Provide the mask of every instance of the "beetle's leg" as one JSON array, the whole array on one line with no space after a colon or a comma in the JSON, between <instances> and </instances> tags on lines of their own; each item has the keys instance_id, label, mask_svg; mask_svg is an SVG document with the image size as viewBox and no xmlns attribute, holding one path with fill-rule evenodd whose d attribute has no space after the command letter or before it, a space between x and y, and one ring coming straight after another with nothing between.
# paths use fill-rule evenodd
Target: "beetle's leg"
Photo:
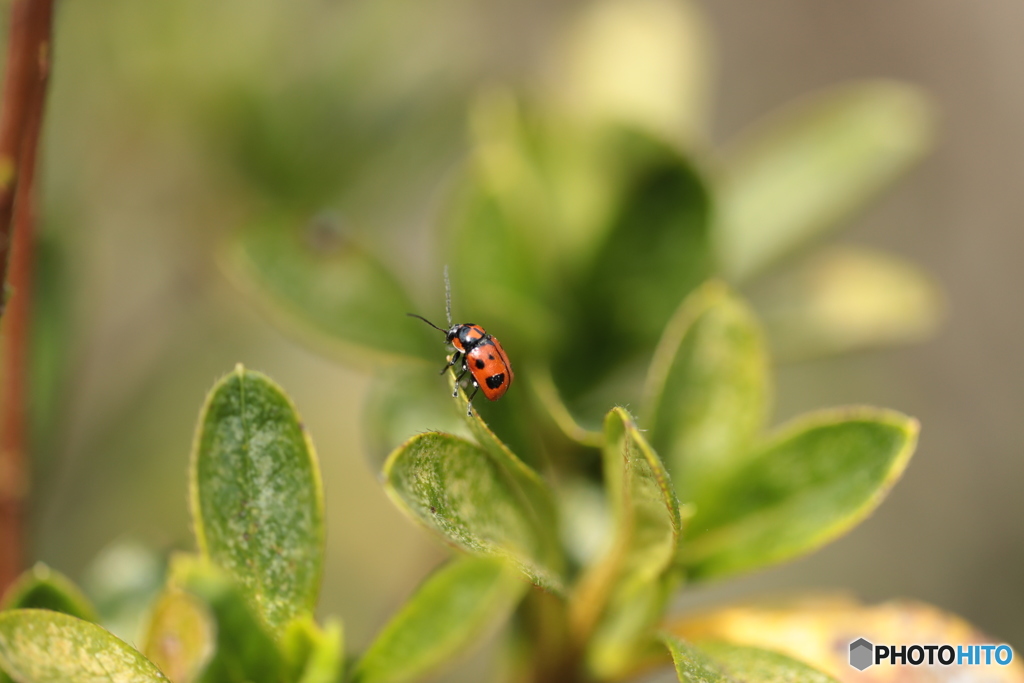
<instances>
[{"instance_id":1,"label":"beetle's leg","mask_svg":"<svg viewBox=\"0 0 1024 683\"><path fill-rule=\"evenodd\" d=\"M455 382L455 388L453 392L453 398L458 398L458 391L461 381L468 371L468 366L464 365L461 374L458 375Z\"/></svg>"},{"instance_id":2,"label":"beetle's leg","mask_svg":"<svg viewBox=\"0 0 1024 683\"><path fill-rule=\"evenodd\" d=\"M467 407L467 415L471 417L472 415L472 401L475 396L479 390L479 386L476 384L474 390L471 396L469 396Z\"/></svg>"},{"instance_id":3,"label":"beetle's leg","mask_svg":"<svg viewBox=\"0 0 1024 683\"><path fill-rule=\"evenodd\" d=\"M451 359L442 369L439 374L443 374L451 367L458 363L462 355L460 351L455 351Z\"/></svg>"}]
</instances>

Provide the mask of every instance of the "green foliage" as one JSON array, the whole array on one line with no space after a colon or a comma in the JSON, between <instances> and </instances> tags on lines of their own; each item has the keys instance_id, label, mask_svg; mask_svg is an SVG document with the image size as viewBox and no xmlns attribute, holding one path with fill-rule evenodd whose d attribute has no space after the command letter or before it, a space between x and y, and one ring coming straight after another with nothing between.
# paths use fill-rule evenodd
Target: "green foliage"
<instances>
[{"instance_id":1,"label":"green foliage","mask_svg":"<svg viewBox=\"0 0 1024 683\"><path fill-rule=\"evenodd\" d=\"M190 472L194 530L201 553L233 576L245 589L247 599L272 632L279 635L292 619L313 613L321 578L324 535L322 487L313 444L287 396L269 378L239 366L212 389L200 416Z\"/></svg>"},{"instance_id":2,"label":"green foliage","mask_svg":"<svg viewBox=\"0 0 1024 683\"><path fill-rule=\"evenodd\" d=\"M85 595L67 577L51 569L42 563L38 563L22 574L7 590L0 601L0 612L17 609L44 609L69 615L85 621L97 622L96 610ZM7 683L11 681L0 662L0 683Z\"/></svg>"},{"instance_id":3,"label":"green foliage","mask_svg":"<svg viewBox=\"0 0 1024 683\"><path fill-rule=\"evenodd\" d=\"M15 609L44 609L64 613L86 621L97 622L96 611L88 599L75 584L62 574L51 569L42 563L38 563L22 574L17 581L8 588L0 602L0 611Z\"/></svg>"},{"instance_id":4,"label":"green foliage","mask_svg":"<svg viewBox=\"0 0 1024 683\"><path fill-rule=\"evenodd\" d=\"M128 679L186 682L316 683L422 681L508 623L516 675L533 681L619 681L673 661L680 681L829 681L827 675L772 651L658 635L675 590L690 582L753 571L809 553L845 532L874 509L903 471L916 445L917 421L892 411L865 407L817 411L765 436L772 401L769 348L792 349L798 357L911 339L934 321L935 297L919 272L883 257L808 260L773 280L752 280L865 204L921 154L930 135L927 105L917 90L893 83L857 84L822 93L788 110L722 152L691 156L701 137L701 101L673 102L647 89L601 87L597 65L627 65L649 86L668 72L683 79L657 91L700 99L702 56L669 68L658 61L677 48L636 42L638 26L655 41L702 35L698 22L674 0L649 0L635 14L598 1L573 31L573 48L552 71L569 80L548 99L494 88L480 96L471 113L472 147L447 206L438 240L451 267L454 321L475 320L500 337L516 369L516 380L500 403L469 405L452 372L441 381L442 338L406 312L443 322L440 262L428 283L413 281L414 268L377 258L375 245L327 208L356 174L343 153L350 144L386 139L384 123L367 140L351 134L317 96L323 82L302 83L272 104L259 94L229 93L223 114L238 125L221 140L249 188L264 196L265 209L228 240L222 255L227 271L279 324L323 350L383 369L375 384L364 428L374 456L383 459L383 489L400 510L452 548L455 556L426 580L346 671L342 622L313 620L324 563L324 501L316 452L288 395L268 378L239 366L213 386L199 417L188 480L198 555L177 555L136 651L95 625L88 604L64 578L34 569L7 598L0 619L0 665L18 681L85 680L102 665ZM584 516L597 540L569 538ZM604 493L582 511L580 491ZM911 312L884 303L890 288ZM853 300L861 317L836 316Z\"/></svg>"},{"instance_id":5,"label":"green foliage","mask_svg":"<svg viewBox=\"0 0 1024 683\"><path fill-rule=\"evenodd\" d=\"M807 665L784 655L768 650L714 642L702 643L699 648L673 637L664 637L664 643L671 653L679 680L683 683L730 683L734 681L758 681L764 683L835 683L835 679Z\"/></svg>"},{"instance_id":6,"label":"green foliage","mask_svg":"<svg viewBox=\"0 0 1024 683\"><path fill-rule=\"evenodd\" d=\"M286 658L290 667L290 673L286 680L296 680L300 683L331 683L339 679L344 666L344 644L343 627L340 619L328 618L322 630L311 618L294 620L285 636L284 646Z\"/></svg>"},{"instance_id":7,"label":"green foliage","mask_svg":"<svg viewBox=\"0 0 1024 683\"><path fill-rule=\"evenodd\" d=\"M923 154L930 144L930 114L928 102L916 88L893 82L869 82L835 87L798 103L748 133L723 156L718 198L720 210L717 234L724 271L736 280L748 278L822 231L833 226L885 188Z\"/></svg>"},{"instance_id":8,"label":"green foliage","mask_svg":"<svg viewBox=\"0 0 1024 683\"><path fill-rule=\"evenodd\" d=\"M115 680L133 683L163 682L167 680L155 666L133 648L99 626L66 614L42 609L14 609L0 613L0 666L19 683L64 683L68 681L104 681Z\"/></svg>"},{"instance_id":9,"label":"green foliage","mask_svg":"<svg viewBox=\"0 0 1024 683\"><path fill-rule=\"evenodd\" d=\"M841 535L872 511L905 468L917 444L918 422L895 412L867 408L822 411L796 420L767 439L746 461L696 499L696 509L682 553L682 561L694 578L728 575L787 560L810 551Z\"/></svg>"},{"instance_id":10,"label":"green foliage","mask_svg":"<svg viewBox=\"0 0 1024 683\"><path fill-rule=\"evenodd\" d=\"M453 560L430 576L386 626L363 656L355 670L353 680L359 683L396 683L418 680L454 655L471 647L506 619L523 593L526 585L506 569L505 564L488 559L469 557Z\"/></svg>"},{"instance_id":11,"label":"green foliage","mask_svg":"<svg viewBox=\"0 0 1024 683\"><path fill-rule=\"evenodd\" d=\"M389 457L384 469L387 491L392 500L411 517L437 533L450 543L474 554L508 559L521 569L527 578L538 585L560 593L564 591L560 560L553 542L550 518L541 517L538 510L532 506L520 483L532 475L520 476L490 452L466 440L441 433L425 433L412 438ZM526 466L518 463L524 472Z\"/></svg>"},{"instance_id":12,"label":"green foliage","mask_svg":"<svg viewBox=\"0 0 1024 683\"><path fill-rule=\"evenodd\" d=\"M205 603L193 595L175 587L169 587L157 600L151 610L148 624L141 642L141 652L171 680L177 683L192 683L207 666L214 653L216 624L213 616Z\"/></svg>"},{"instance_id":13,"label":"green foliage","mask_svg":"<svg viewBox=\"0 0 1024 683\"><path fill-rule=\"evenodd\" d=\"M212 650L212 655L196 679L205 683L221 681L264 683L280 680L286 669L285 658L280 646L253 608L247 589L222 569L200 558L189 556L177 556L172 564L169 585L171 589L179 589L199 599L207 612L211 623L209 631L215 641L195 648L205 647ZM183 632L177 632L172 635L181 643L190 636ZM171 626L188 626L188 622L179 622Z\"/></svg>"},{"instance_id":14,"label":"green foliage","mask_svg":"<svg viewBox=\"0 0 1024 683\"><path fill-rule=\"evenodd\" d=\"M437 340L424 330L408 324L408 320L391 314L396 310L407 312L415 308L399 281L377 258L348 235L336 216L325 214L312 218L296 212L265 218L237 234L225 250L224 259L229 273L267 312L313 344L354 360L364 357L379 361L396 358L429 357Z\"/></svg>"},{"instance_id":15,"label":"green foliage","mask_svg":"<svg viewBox=\"0 0 1024 683\"><path fill-rule=\"evenodd\" d=\"M604 678L610 678L629 670L637 653L661 616L679 578L674 563L681 535L681 523L679 507L669 476L658 456L647 443L626 410L616 407L605 418L605 442L602 461L609 506L613 513L614 531L607 554L592 564L580 579L570 607L574 630L582 634L595 633L588 651L590 668Z\"/></svg>"},{"instance_id":16,"label":"green foliage","mask_svg":"<svg viewBox=\"0 0 1024 683\"><path fill-rule=\"evenodd\" d=\"M645 386L645 414L651 429L650 440L663 456L674 475L678 494L683 501L692 502L698 492L712 484L721 473L746 456L767 417L769 398L768 360L761 332L749 308L719 282L711 282L684 300L666 328L652 361Z\"/></svg>"}]
</instances>

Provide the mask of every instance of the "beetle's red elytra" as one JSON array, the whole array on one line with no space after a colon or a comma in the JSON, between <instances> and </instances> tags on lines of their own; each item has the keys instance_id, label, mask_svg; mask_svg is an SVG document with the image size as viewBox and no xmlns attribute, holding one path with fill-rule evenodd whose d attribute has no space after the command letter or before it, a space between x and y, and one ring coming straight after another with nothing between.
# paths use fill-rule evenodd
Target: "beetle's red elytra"
<instances>
[{"instance_id":1,"label":"beetle's red elytra","mask_svg":"<svg viewBox=\"0 0 1024 683\"><path fill-rule=\"evenodd\" d=\"M504 395L514 379L514 375L509 358L497 338L487 333L481 326L472 323L452 324L451 319L450 288L446 266L445 271L446 297L446 309L449 328L445 329L438 326L421 316L411 313L406 315L417 318L445 334L445 342L456 350L448 362L441 370L441 375L461 361L462 365L456 379L456 387L452 397L457 397L460 383L467 373L471 376L474 389L469 397L468 414L472 415L472 401L478 391L482 391L487 400L496 401Z\"/></svg>"}]
</instances>

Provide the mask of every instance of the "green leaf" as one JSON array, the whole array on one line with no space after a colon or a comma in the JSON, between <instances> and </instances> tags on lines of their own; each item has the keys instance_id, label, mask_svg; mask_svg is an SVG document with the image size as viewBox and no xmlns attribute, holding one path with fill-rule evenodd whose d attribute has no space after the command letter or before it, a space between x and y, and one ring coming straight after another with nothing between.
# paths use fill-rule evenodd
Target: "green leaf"
<instances>
[{"instance_id":1,"label":"green leaf","mask_svg":"<svg viewBox=\"0 0 1024 683\"><path fill-rule=\"evenodd\" d=\"M511 477L517 489L526 500L534 518L539 521L544 554L561 566L561 548L557 533L557 510L552 491L537 472L519 458L490 428L475 409L470 412L468 398L464 391L459 390L454 403L477 444L483 448L500 468ZM449 383L454 393L455 383L455 373L449 373ZM519 408L523 413L528 409L526 405L520 404Z\"/></svg>"},{"instance_id":2,"label":"green leaf","mask_svg":"<svg viewBox=\"0 0 1024 683\"><path fill-rule=\"evenodd\" d=\"M529 479L528 468L520 462L496 455L496 447L488 449L449 434L431 432L414 436L390 455L384 469L387 494L400 509L453 545L476 555L503 558L513 563L535 584L557 593L564 591L560 556L557 549L548 539L553 538L554 517L543 517L521 484Z\"/></svg>"},{"instance_id":3,"label":"green leaf","mask_svg":"<svg viewBox=\"0 0 1024 683\"><path fill-rule=\"evenodd\" d=\"M142 651L173 683L190 683L196 681L213 656L216 637L215 621L205 605L196 597L180 589L171 587L162 594L152 609L142 642Z\"/></svg>"},{"instance_id":4,"label":"green leaf","mask_svg":"<svg viewBox=\"0 0 1024 683\"><path fill-rule=\"evenodd\" d=\"M284 329L296 331L314 346L349 359L376 363L412 357L436 359L441 345L436 332L405 316L417 308L396 276L372 254L349 237L337 218L324 214L316 217L269 216L234 235L224 253L224 263L230 276L244 290L251 294Z\"/></svg>"},{"instance_id":5,"label":"green leaf","mask_svg":"<svg viewBox=\"0 0 1024 683\"><path fill-rule=\"evenodd\" d=\"M98 622L98 616L89 599L64 575L51 569L42 563L38 563L30 569L24 572L9 586L0 603L0 611L27 608L44 609L64 613L91 622ZM0 683L8 683L11 679L0 669Z\"/></svg>"},{"instance_id":6,"label":"green leaf","mask_svg":"<svg viewBox=\"0 0 1024 683\"><path fill-rule=\"evenodd\" d=\"M430 672L479 643L487 633L499 627L509 615L527 586L501 562L482 558L459 558L450 562L430 576L380 633L361 659L354 673L354 681L358 683L396 683L419 680Z\"/></svg>"},{"instance_id":7,"label":"green leaf","mask_svg":"<svg viewBox=\"0 0 1024 683\"><path fill-rule=\"evenodd\" d=\"M200 552L226 571L242 586L249 601L272 632L279 635L291 619L312 613L316 603L322 570L324 537L322 485L313 444L285 392L265 376L238 366L213 387L200 416L191 463L191 502L193 521Z\"/></svg>"},{"instance_id":8,"label":"green leaf","mask_svg":"<svg viewBox=\"0 0 1024 683\"><path fill-rule=\"evenodd\" d=\"M646 382L644 415L650 428L650 441L665 460L681 500L692 502L697 493L748 454L753 441L763 427L767 414L770 393L768 359L760 329L748 307L718 282L712 280L684 301L666 328L652 361Z\"/></svg>"},{"instance_id":9,"label":"green leaf","mask_svg":"<svg viewBox=\"0 0 1024 683\"><path fill-rule=\"evenodd\" d=\"M199 599L205 607L204 611L214 620L215 626L212 630L216 641L211 657L197 680L203 683L278 683L283 680L286 664L280 648L252 606L247 591L222 570L204 559L186 555L173 557L169 584L172 589L179 589ZM199 623L203 618L194 614L182 616L178 621L167 621L162 625L180 627L186 626L186 619ZM196 635L183 633L177 637L183 641ZM201 652L201 644L197 643L193 652Z\"/></svg>"},{"instance_id":10,"label":"green leaf","mask_svg":"<svg viewBox=\"0 0 1024 683\"><path fill-rule=\"evenodd\" d=\"M713 267L709 231L711 204L708 190L698 171L676 151L657 139L624 130L617 136L621 163L629 172L622 171L623 196L605 231L602 244L572 293L572 308L567 311L573 335L553 338L564 340L554 365L557 383L570 403L593 388L611 372L653 348L680 301L711 274Z\"/></svg>"},{"instance_id":11,"label":"green leaf","mask_svg":"<svg viewBox=\"0 0 1024 683\"><path fill-rule=\"evenodd\" d=\"M676 581L671 569L678 549L681 527L680 512L670 479L657 455L646 442L626 409L614 408L606 417L603 463L607 493L615 522L614 538L608 553L586 572L580 581L571 606L574 631L586 637L597 625L597 633L592 639L589 656L591 667L600 678L614 677L628 671L651 628L660 618Z\"/></svg>"},{"instance_id":12,"label":"green leaf","mask_svg":"<svg viewBox=\"0 0 1024 683\"><path fill-rule=\"evenodd\" d=\"M341 622L336 619L328 619L324 628L320 629L311 618L301 618L292 622L284 638L284 649L292 672L288 679L304 683L332 683L340 681L345 662L343 630Z\"/></svg>"},{"instance_id":13,"label":"green leaf","mask_svg":"<svg viewBox=\"0 0 1024 683\"><path fill-rule=\"evenodd\" d=\"M836 683L835 679L799 661L773 651L756 648L716 642L701 643L699 649L685 642L666 635L663 640L671 653L679 680L683 683L730 683L737 680L746 683Z\"/></svg>"},{"instance_id":14,"label":"green leaf","mask_svg":"<svg viewBox=\"0 0 1024 683\"><path fill-rule=\"evenodd\" d=\"M8 589L0 602L0 611L21 608L45 609L67 614L86 621L94 622L98 620L95 609L78 587L65 576L42 563L38 563L30 569L24 572Z\"/></svg>"},{"instance_id":15,"label":"green leaf","mask_svg":"<svg viewBox=\"0 0 1024 683\"><path fill-rule=\"evenodd\" d=\"M748 278L869 202L920 158L929 146L932 126L929 102L918 89L894 82L872 81L834 87L785 108L744 136L723 155L717 195L719 211L715 237L725 274L736 281Z\"/></svg>"},{"instance_id":16,"label":"green leaf","mask_svg":"<svg viewBox=\"0 0 1024 683\"><path fill-rule=\"evenodd\" d=\"M732 679L725 675L719 666L705 653L685 641L671 636L663 635L662 639L671 654L678 678L681 683L733 683Z\"/></svg>"},{"instance_id":17,"label":"green leaf","mask_svg":"<svg viewBox=\"0 0 1024 683\"><path fill-rule=\"evenodd\" d=\"M600 431L588 429L579 423L564 401L555 383L551 368L546 364L538 364L530 367L523 373L535 400L547 416L565 436L581 445L598 448L604 444L604 435Z\"/></svg>"},{"instance_id":18,"label":"green leaf","mask_svg":"<svg viewBox=\"0 0 1024 683\"><path fill-rule=\"evenodd\" d=\"M716 488L700 493L682 548L682 560L692 578L701 579L730 575L775 564L812 551L846 532L874 510L905 468L915 448L919 427L917 421L892 411L864 407L822 411L802 417L775 433L741 466Z\"/></svg>"},{"instance_id":19,"label":"green leaf","mask_svg":"<svg viewBox=\"0 0 1024 683\"><path fill-rule=\"evenodd\" d=\"M935 332L942 316L942 296L933 279L920 268L893 255L857 247L839 246L817 251L797 266L773 277L759 286L753 300L765 324L775 359L800 360L868 348L920 342Z\"/></svg>"},{"instance_id":20,"label":"green leaf","mask_svg":"<svg viewBox=\"0 0 1024 683\"><path fill-rule=\"evenodd\" d=\"M63 613L37 609L16 609L0 613L0 667L20 683L65 683L69 681L122 681L126 683L166 683L167 679L155 666L137 651L99 626Z\"/></svg>"},{"instance_id":21,"label":"green leaf","mask_svg":"<svg viewBox=\"0 0 1024 683\"><path fill-rule=\"evenodd\" d=\"M623 131L622 141L624 162L635 170L626 181L626 193L584 287L587 301L603 313L603 326L613 326L631 341L653 345L681 300L710 274L712 266L708 233L711 203L708 189L698 171L689 161L658 139Z\"/></svg>"}]
</instances>

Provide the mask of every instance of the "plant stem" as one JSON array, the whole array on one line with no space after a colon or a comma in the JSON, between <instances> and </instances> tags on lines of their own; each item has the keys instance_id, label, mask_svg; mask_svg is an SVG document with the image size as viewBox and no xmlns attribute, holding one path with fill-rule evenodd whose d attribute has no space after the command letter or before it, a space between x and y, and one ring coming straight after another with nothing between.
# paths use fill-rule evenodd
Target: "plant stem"
<instances>
[{"instance_id":1,"label":"plant stem","mask_svg":"<svg viewBox=\"0 0 1024 683\"><path fill-rule=\"evenodd\" d=\"M0 319L3 323L0 350L0 522L0 594L16 578L25 565L24 529L28 479L27 455L28 437L28 384L29 338L35 219L34 193L36 160L50 66L53 0L14 0L11 6L10 33L0 116L0 294ZM6 283L8 263L10 267L10 290ZM11 294L9 309L6 304L8 290Z\"/></svg>"},{"instance_id":2,"label":"plant stem","mask_svg":"<svg viewBox=\"0 0 1024 683\"><path fill-rule=\"evenodd\" d=\"M538 589L533 589L528 594L521 607L521 614L524 620L524 626L532 643L531 663L532 668L527 677L528 683L585 683L585 677L582 671L582 651L573 640L569 628L569 617L567 604L561 599Z\"/></svg>"}]
</instances>

